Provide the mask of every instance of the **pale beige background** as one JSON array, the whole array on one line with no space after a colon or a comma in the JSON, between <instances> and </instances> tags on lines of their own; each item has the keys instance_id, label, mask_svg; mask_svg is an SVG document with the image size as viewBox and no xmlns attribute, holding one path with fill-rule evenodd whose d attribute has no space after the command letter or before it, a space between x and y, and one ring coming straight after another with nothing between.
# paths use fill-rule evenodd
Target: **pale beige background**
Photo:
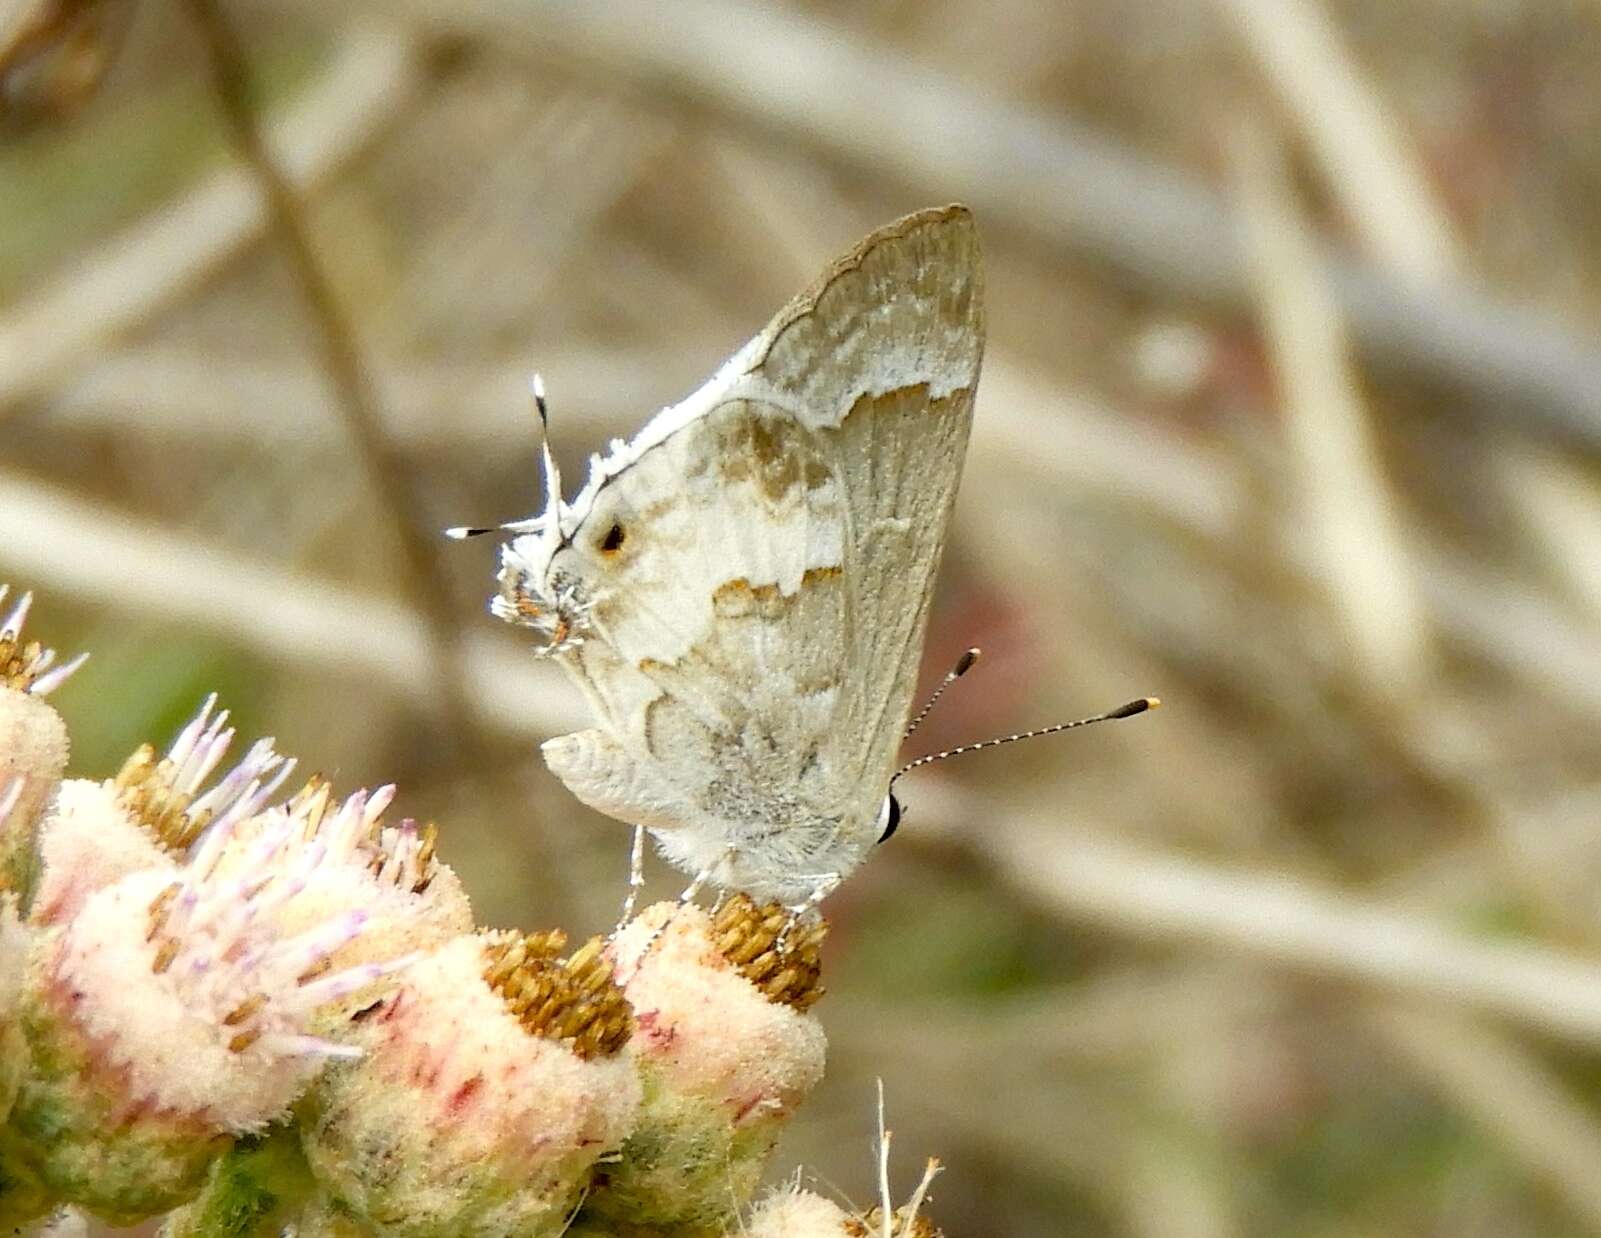
<instances>
[{"instance_id":1,"label":"pale beige background","mask_svg":"<svg viewBox=\"0 0 1601 1238\"><path fill-rule=\"evenodd\" d=\"M954 1235L1578 1235L1601 1229L1601 497L1594 463L1601 444L1601 4L1274 0L748 4L478 0L335 5L253 0L229 5L262 90L263 115L374 381L382 437L361 439L330 392L300 283L263 230L258 185L234 162L192 26L166 5L110 6L105 82L86 98L59 64L6 82L71 114L12 113L0 151L0 577L40 593L33 631L94 660L57 699L76 736L76 771L104 775L141 739L164 740L207 690L342 787L397 779L403 812L434 818L487 923L599 930L622 894L626 831L579 808L538 762L535 742L581 720L571 689L484 614L493 547L434 541L439 526L523 515L535 502L534 448L522 385L534 365L548 377L558 450L567 466L691 388L838 250L905 209L960 198L974 206L987 248L991 338L968 469L929 646L931 676L970 643L988 657L918 736L917 750L1083 714L1152 691L1168 705L1154 717L959 762L908 781L901 833L831 904L830 1074L774 1162L857 1200L870 1195L873 1079L885 1079L902 1185L930 1153L947 1161L933 1210ZM428 573L406 565L400 523L434 556Z\"/></svg>"}]
</instances>

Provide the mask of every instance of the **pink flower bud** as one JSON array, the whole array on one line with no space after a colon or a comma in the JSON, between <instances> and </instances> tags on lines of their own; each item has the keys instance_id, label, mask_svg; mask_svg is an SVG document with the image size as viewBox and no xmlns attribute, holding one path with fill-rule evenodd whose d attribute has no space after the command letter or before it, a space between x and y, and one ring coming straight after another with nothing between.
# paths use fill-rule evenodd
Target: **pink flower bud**
<instances>
[{"instance_id":1,"label":"pink flower bud","mask_svg":"<svg viewBox=\"0 0 1601 1238\"><path fill-rule=\"evenodd\" d=\"M882 1208L874 1208L863 1214L852 1214L833 1202L813 1193L797 1189L785 1189L768 1196L753 1212L740 1232L742 1238L886 1238L943 1238L931 1219L906 1208L897 1209L888 1228L884 1224Z\"/></svg>"},{"instance_id":2,"label":"pink flower bud","mask_svg":"<svg viewBox=\"0 0 1601 1238\"><path fill-rule=\"evenodd\" d=\"M528 1238L561 1235L600 1155L621 1143L631 1127L641 1094L630 1060L618 1053L630 1032L631 1016L595 940L564 962L556 956L565 938L559 933L530 936L493 933L461 936L412 968L394 994L358 1018L352 1040L365 1052L361 1060L331 1068L312 1093L302 1127L305 1154L335 1209L344 1209L382 1235L514 1234Z\"/></svg>"},{"instance_id":3,"label":"pink flower bud","mask_svg":"<svg viewBox=\"0 0 1601 1238\"><path fill-rule=\"evenodd\" d=\"M743 894L728 900L714 916L693 905L663 903L649 909L617 935L612 947L620 983L635 1012L637 1031L629 1049L644 1082L646 1099L636 1130L616 1163L605 1164L584 1207L585 1217L636 1225L713 1227L728 1222L734 1211L751 1197L782 1126L822 1076L826 1043L820 1023L806 1011L819 998L819 949L826 927L821 921L790 926L788 911L775 904L759 906Z\"/></svg>"},{"instance_id":4,"label":"pink flower bud","mask_svg":"<svg viewBox=\"0 0 1601 1238\"><path fill-rule=\"evenodd\" d=\"M754 1209L739 1231L743 1238L942 1238L941 1232L921 1209L940 1166L937 1160L929 1159L922 1180L904 1207L895 1208L889 1198L888 1169L888 1134L881 1134L880 1190L884 1197L883 1203L863 1213L851 1213L825 1198L799 1188L798 1184L771 1193Z\"/></svg>"},{"instance_id":5,"label":"pink flower bud","mask_svg":"<svg viewBox=\"0 0 1601 1238\"><path fill-rule=\"evenodd\" d=\"M746 1222L741 1238L849 1238L854 1232L848 1227L857 1219L832 1201L808 1191L786 1188L767 1196L754 1210Z\"/></svg>"},{"instance_id":6,"label":"pink flower bud","mask_svg":"<svg viewBox=\"0 0 1601 1238\"><path fill-rule=\"evenodd\" d=\"M57 925L73 917L91 894L132 873L148 868L176 869L177 858L121 806L115 783L71 778L61 783L55 802L41 825L38 842L41 871L30 919L39 926Z\"/></svg>"},{"instance_id":7,"label":"pink flower bud","mask_svg":"<svg viewBox=\"0 0 1601 1238\"><path fill-rule=\"evenodd\" d=\"M55 791L67 762L68 740L65 724L43 698L82 663L82 657L57 666L55 651L34 642L23 643L22 628L33 598L27 593L0 623L0 811L0 889L14 889L27 901L35 879L35 836L38 818ZM10 588L0 584L0 603L6 598Z\"/></svg>"}]
</instances>

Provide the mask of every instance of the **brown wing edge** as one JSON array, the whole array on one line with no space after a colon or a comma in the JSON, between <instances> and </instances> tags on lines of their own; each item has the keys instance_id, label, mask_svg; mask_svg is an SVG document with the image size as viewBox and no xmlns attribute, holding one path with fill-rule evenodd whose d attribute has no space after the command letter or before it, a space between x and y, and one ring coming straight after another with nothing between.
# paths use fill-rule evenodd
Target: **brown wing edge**
<instances>
[{"instance_id":1,"label":"brown wing edge","mask_svg":"<svg viewBox=\"0 0 1601 1238\"><path fill-rule=\"evenodd\" d=\"M952 250L965 254L975 289L975 305L982 306L980 249L976 226L970 208L959 202L942 206L922 208L874 229L845 254L834 260L811 285L791 299L770 321L764 332L766 347L750 361L753 370L762 366L773 345L790 325L814 311L828 288L843 276L861 267L871 253L885 244L903 239L920 228L950 224ZM980 308L979 337L983 335L982 312Z\"/></svg>"}]
</instances>

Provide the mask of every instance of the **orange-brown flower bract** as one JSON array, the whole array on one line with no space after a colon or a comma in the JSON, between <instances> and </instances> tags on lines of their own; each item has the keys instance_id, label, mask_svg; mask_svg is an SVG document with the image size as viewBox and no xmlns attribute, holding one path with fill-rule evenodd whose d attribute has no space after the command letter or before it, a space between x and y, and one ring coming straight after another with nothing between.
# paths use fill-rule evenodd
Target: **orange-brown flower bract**
<instances>
[{"instance_id":1,"label":"orange-brown flower bract","mask_svg":"<svg viewBox=\"0 0 1601 1238\"><path fill-rule=\"evenodd\" d=\"M632 1012L620 989L612 981L612 968L603 955L603 938L594 937L565 961L558 956L566 944L566 934L558 929L521 937L511 936L490 942L485 948L484 981L501 996L507 1008L530 1033L561 1042L583 1059L615 1055L627 1042L633 1031Z\"/></svg>"},{"instance_id":2,"label":"orange-brown flower bract","mask_svg":"<svg viewBox=\"0 0 1601 1238\"><path fill-rule=\"evenodd\" d=\"M645 1103L636 1129L617 1160L602 1166L580 1216L598 1225L678 1227L672 1232L719 1234L753 1194L783 1124L822 1076L825 1040L821 1026L807 1010L818 996L819 948L825 929L820 921L786 928L790 913L776 905L759 906L743 895L731 898L714 915L690 904L658 903L620 931L611 946L622 987L634 1009L637 1031L628 1049L645 1084Z\"/></svg>"},{"instance_id":3,"label":"orange-brown flower bract","mask_svg":"<svg viewBox=\"0 0 1601 1238\"><path fill-rule=\"evenodd\" d=\"M717 948L769 1000L782 1003L805 1013L825 994L821 984L821 946L827 932L827 923L821 917L797 924L790 910L777 903L759 904L742 892L727 898L712 915L712 930Z\"/></svg>"},{"instance_id":4,"label":"orange-brown flower bract","mask_svg":"<svg viewBox=\"0 0 1601 1238\"><path fill-rule=\"evenodd\" d=\"M618 1146L632 1128L642 1092L631 1059L618 1051L630 1027L628 1011L594 942L562 961L560 934L475 933L456 938L413 967L394 994L357 1017L350 1040L364 1056L332 1068L314 1088L303 1116L302 1137L307 1159L333 1210L356 1217L371 1233L419 1238L430 1235L473 1234L552 1238L562 1233L600 1155Z\"/></svg>"}]
</instances>

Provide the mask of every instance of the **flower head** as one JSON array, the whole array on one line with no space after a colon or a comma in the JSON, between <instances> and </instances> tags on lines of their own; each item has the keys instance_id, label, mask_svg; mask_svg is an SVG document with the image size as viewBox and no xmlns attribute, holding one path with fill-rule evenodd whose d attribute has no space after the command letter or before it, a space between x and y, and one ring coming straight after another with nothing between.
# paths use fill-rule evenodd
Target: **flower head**
<instances>
[{"instance_id":1,"label":"flower head","mask_svg":"<svg viewBox=\"0 0 1601 1238\"><path fill-rule=\"evenodd\" d=\"M863 1212L849 1212L832 1201L799 1187L798 1181L771 1193L754 1209L740 1231L747 1238L942 1238L941 1231L922 1210L932 1183L942 1167L937 1159L927 1161L922 1179L907 1203L897 1208L891 1199L888 1176L888 1132L880 1130L880 1204Z\"/></svg>"},{"instance_id":2,"label":"flower head","mask_svg":"<svg viewBox=\"0 0 1601 1238\"><path fill-rule=\"evenodd\" d=\"M88 659L88 653L82 653L67 662L58 665L56 651L35 641L23 643L22 629L32 605L33 595L29 592L22 595L13 609L0 624L0 689L43 697L58 687ZM4 603L10 592L10 585L0 584L0 604Z\"/></svg>"},{"instance_id":3,"label":"flower head","mask_svg":"<svg viewBox=\"0 0 1601 1238\"><path fill-rule=\"evenodd\" d=\"M773 1192L760 1202L747 1220L743 1232L746 1238L851 1238L851 1226L857 1219L833 1201L812 1192L793 1187L787 1187Z\"/></svg>"},{"instance_id":4,"label":"flower head","mask_svg":"<svg viewBox=\"0 0 1601 1238\"><path fill-rule=\"evenodd\" d=\"M632 1021L597 940L563 960L563 934L478 933L460 936L411 969L395 992L358 1019L354 1039L366 1056L330 1070L313 1091L302 1139L314 1173L334 1201L383 1234L514 1233L534 1238L561 1233L599 1155L621 1143L631 1128L641 1088L628 1057L620 1053Z\"/></svg>"},{"instance_id":5,"label":"flower head","mask_svg":"<svg viewBox=\"0 0 1601 1238\"><path fill-rule=\"evenodd\" d=\"M930 1218L911 1204L895 1210L887 1227L883 1208L877 1207L859 1215L849 1212L834 1202L814 1193L796 1188L786 1188L769 1195L753 1212L741 1232L744 1238L941 1238L941 1233Z\"/></svg>"},{"instance_id":6,"label":"flower head","mask_svg":"<svg viewBox=\"0 0 1601 1238\"><path fill-rule=\"evenodd\" d=\"M218 878L193 865L175 874L157 869L134 874L91 897L49 952L50 982L83 996L72 1008L81 1028L127 1076L127 1101L199 1116L217 1130L237 1133L258 1129L285 1110L326 1058L352 1056L352 1048L308 1033L311 1013L411 961L405 958L328 971L329 957L362 933L368 915L356 909L299 932L286 933L276 914L302 887L314 858L289 854L281 838L267 837L255 852L260 867L254 877Z\"/></svg>"},{"instance_id":7,"label":"flower head","mask_svg":"<svg viewBox=\"0 0 1601 1238\"><path fill-rule=\"evenodd\" d=\"M646 1063L669 1073L675 1087L724 1104L743 1122L765 1113L789 1113L821 1076L825 1041L819 1024L807 1013L820 996L820 946L827 929L822 920L790 926L790 912L776 903L759 905L744 894L732 896L713 915L691 904L662 903L648 909L618 934L612 946L619 979L635 1010L641 1036L634 1050Z\"/></svg>"},{"instance_id":8,"label":"flower head","mask_svg":"<svg viewBox=\"0 0 1601 1238\"><path fill-rule=\"evenodd\" d=\"M213 692L162 757L150 744L141 745L124 763L113 783L119 808L145 828L172 853L182 855L209 826L224 834L235 824L257 814L270 800L294 770L295 761L276 753L272 737L256 741L237 764L207 789L207 785L235 738L235 729L227 726L229 711L213 714L218 698Z\"/></svg>"},{"instance_id":9,"label":"flower head","mask_svg":"<svg viewBox=\"0 0 1601 1238\"><path fill-rule=\"evenodd\" d=\"M214 714L217 698L213 693L163 756L147 743L126 759L116 778L101 782L77 779L62 783L53 807L41 825L38 845L42 871L32 914L37 924L61 923L75 915L90 894L131 873L152 867L177 868L204 831L225 839L237 825L260 812L290 775L296 762L277 753L272 738L258 740L234 767L212 780L235 736L226 711Z\"/></svg>"},{"instance_id":10,"label":"flower head","mask_svg":"<svg viewBox=\"0 0 1601 1238\"><path fill-rule=\"evenodd\" d=\"M658 904L620 931L612 945L619 981L635 1012L637 1032L628 1049L644 1079L646 1100L636 1129L616 1162L605 1166L585 1204L584 1217L626 1225L712 1227L730 1222L732 1212L751 1197L782 1126L822 1075L826 1038L809 1009L819 995L819 949L826 929L822 922L792 924L788 910L736 895L713 915L693 905Z\"/></svg>"},{"instance_id":11,"label":"flower head","mask_svg":"<svg viewBox=\"0 0 1601 1238\"><path fill-rule=\"evenodd\" d=\"M202 848L185 865L138 871L90 895L72 920L37 937L29 972L26 1015L35 1067L19 1093L12 1124L29 1142L38 1175L61 1195L112 1217L137 1217L173 1207L197 1190L209 1162L235 1134L255 1131L284 1114L328 1059L352 1057L359 1051L313 1030L318 1012L414 960L396 957L335 969L329 960L363 933L368 913L347 909L307 928L287 928L281 916L319 864L321 847L306 844L281 823L257 834L247 863L236 873L217 872L215 851Z\"/></svg>"},{"instance_id":12,"label":"flower head","mask_svg":"<svg viewBox=\"0 0 1601 1238\"><path fill-rule=\"evenodd\" d=\"M314 858L301 885L280 911L282 922L294 929L308 927L348 909L360 909L367 918L363 933L339 951L333 962L342 967L434 947L472 929L471 907L457 875L437 857L437 827L407 818L393 824L383 819L397 792L393 785L357 791L336 803L330 783L316 775L286 801L254 817L208 831L195 850L196 862L214 864L218 873L248 873L261 837L283 835ZM372 998L358 994L348 1003L328 1009L337 1019Z\"/></svg>"},{"instance_id":13,"label":"flower head","mask_svg":"<svg viewBox=\"0 0 1601 1238\"><path fill-rule=\"evenodd\" d=\"M61 718L43 698L84 662L85 654L58 666L55 651L34 642L23 643L22 631L33 597L26 593L0 624L0 809L0 889L15 889L27 903L36 879L36 829L39 816L56 789L66 765L69 739ZM0 584L0 603L9 595L9 587Z\"/></svg>"}]
</instances>

